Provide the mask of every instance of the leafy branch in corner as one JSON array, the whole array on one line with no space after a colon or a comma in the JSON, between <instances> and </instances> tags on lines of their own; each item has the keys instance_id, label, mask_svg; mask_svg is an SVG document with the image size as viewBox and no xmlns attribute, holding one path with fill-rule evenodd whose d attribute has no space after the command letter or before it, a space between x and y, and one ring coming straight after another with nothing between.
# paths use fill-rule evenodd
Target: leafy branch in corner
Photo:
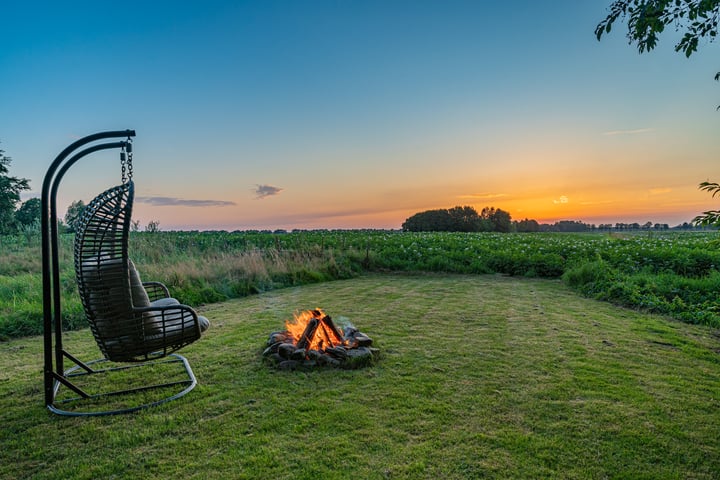
<instances>
[{"instance_id":1,"label":"leafy branch in corner","mask_svg":"<svg viewBox=\"0 0 720 480\"><path fill-rule=\"evenodd\" d=\"M706 39L711 42L717 37L720 14L720 0L616 0L610 6L608 16L596 26L595 33L598 40L611 32L613 26L619 19L627 22L627 36L630 44L635 44L641 53L654 49L657 45L660 35L667 26L674 26L676 31L684 33L674 48L676 52L683 52L687 58L697 51L700 39ZM714 79L720 82L720 72L716 72Z\"/></svg>"}]
</instances>

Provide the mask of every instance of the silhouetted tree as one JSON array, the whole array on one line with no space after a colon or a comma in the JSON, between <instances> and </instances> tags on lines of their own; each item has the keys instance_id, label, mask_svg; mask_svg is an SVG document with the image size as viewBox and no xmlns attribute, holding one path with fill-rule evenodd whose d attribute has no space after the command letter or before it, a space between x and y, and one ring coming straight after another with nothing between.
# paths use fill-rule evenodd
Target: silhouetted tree
<instances>
[{"instance_id":1,"label":"silhouetted tree","mask_svg":"<svg viewBox=\"0 0 720 480\"><path fill-rule=\"evenodd\" d=\"M147 225L145 229L145 231L151 233L155 233L160 231L160 222L155 220L151 220Z\"/></svg>"},{"instance_id":2,"label":"silhouetted tree","mask_svg":"<svg viewBox=\"0 0 720 480\"><path fill-rule=\"evenodd\" d=\"M4 151L0 149L0 234L5 234L12 233L15 229L15 212L16 206L20 201L20 192L29 189L29 180L27 179L9 176L9 166L12 160L11 158L4 155Z\"/></svg>"},{"instance_id":3,"label":"silhouetted tree","mask_svg":"<svg viewBox=\"0 0 720 480\"><path fill-rule=\"evenodd\" d=\"M443 223L450 221L447 215L447 210L429 210L423 212L417 213L408 218L402 225L402 229L406 231L420 232L421 231L430 231L445 230Z\"/></svg>"},{"instance_id":4,"label":"silhouetted tree","mask_svg":"<svg viewBox=\"0 0 720 480\"><path fill-rule=\"evenodd\" d=\"M467 232L475 232L480 231L480 218L477 212L473 207L467 206L457 206L448 210L448 215L450 218L450 231Z\"/></svg>"},{"instance_id":5,"label":"silhouetted tree","mask_svg":"<svg viewBox=\"0 0 720 480\"><path fill-rule=\"evenodd\" d=\"M503 232L503 233L510 232L512 227L511 216L508 212L492 207L485 207L481 212L480 217L484 220L489 221L492 226L490 231Z\"/></svg>"},{"instance_id":6,"label":"silhouetted tree","mask_svg":"<svg viewBox=\"0 0 720 480\"><path fill-rule=\"evenodd\" d=\"M32 198L22 203L22 204L15 213L15 218L16 224L20 227L31 227L41 222L41 202L40 198Z\"/></svg>"},{"instance_id":7,"label":"silhouetted tree","mask_svg":"<svg viewBox=\"0 0 720 480\"><path fill-rule=\"evenodd\" d=\"M82 200L73 201L68 208L64 218L64 223L66 224L68 232L76 232L77 223L81 217L82 213L86 206Z\"/></svg>"},{"instance_id":8,"label":"silhouetted tree","mask_svg":"<svg viewBox=\"0 0 720 480\"><path fill-rule=\"evenodd\" d=\"M535 220L530 219L526 219L519 221L515 222L515 230L522 233L533 232L540 232L540 227L539 223Z\"/></svg>"}]
</instances>

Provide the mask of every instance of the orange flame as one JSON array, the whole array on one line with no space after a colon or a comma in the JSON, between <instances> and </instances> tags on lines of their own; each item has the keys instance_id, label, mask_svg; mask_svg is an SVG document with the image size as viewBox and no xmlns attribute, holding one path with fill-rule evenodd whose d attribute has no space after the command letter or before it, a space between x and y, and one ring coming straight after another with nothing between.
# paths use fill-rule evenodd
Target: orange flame
<instances>
[{"instance_id":1,"label":"orange flame","mask_svg":"<svg viewBox=\"0 0 720 480\"><path fill-rule=\"evenodd\" d=\"M304 335L311 335L307 340L306 350L323 350L327 348L342 345L346 342L342 338L338 339L329 324L325 323L324 319L330 319L321 309L317 308L313 310L306 310L293 313L293 319L285 322L286 331L296 346L301 340ZM314 319L318 327L312 331L308 327Z\"/></svg>"}]
</instances>

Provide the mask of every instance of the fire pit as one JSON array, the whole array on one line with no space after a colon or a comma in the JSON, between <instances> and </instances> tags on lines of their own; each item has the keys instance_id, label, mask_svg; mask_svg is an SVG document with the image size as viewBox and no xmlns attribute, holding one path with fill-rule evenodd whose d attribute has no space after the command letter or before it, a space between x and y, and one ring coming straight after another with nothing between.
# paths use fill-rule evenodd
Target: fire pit
<instances>
[{"instance_id":1,"label":"fire pit","mask_svg":"<svg viewBox=\"0 0 720 480\"><path fill-rule=\"evenodd\" d=\"M332 318L319 309L296 312L293 319L285 322L285 330L271 333L267 341L267 345L262 356L279 369L291 369L324 366L351 369L370 365L380 351L372 346L372 339L350 324L338 328Z\"/></svg>"}]
</instances>

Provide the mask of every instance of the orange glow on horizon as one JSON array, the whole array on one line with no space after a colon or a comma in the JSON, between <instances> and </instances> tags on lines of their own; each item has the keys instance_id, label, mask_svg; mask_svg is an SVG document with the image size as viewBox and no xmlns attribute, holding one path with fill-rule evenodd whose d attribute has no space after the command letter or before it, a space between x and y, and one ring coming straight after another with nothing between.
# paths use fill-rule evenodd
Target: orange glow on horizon
<instances>
[{"instance_id":1,"label":"orange glow on horizon","mask_svg":"<svg viewBox=\"0 0 720 480\"><path fill-rule=\"evenodd\" d=\"M203 207L157 206L136 202L134 218L140 222L141 230L150 220L159 221L161 230L217 230L370 229L400 229L406 219L417 213L429 210L469 205L480 213L484 207L495 207L509 212L513 220L531 219L543 224L566 220L595 224L608 223L666 223L672 226L689 221L702 212L716 207L714 199L697 189L696 173L690 173L673 181L664 177L651 179L647 185L637 184L635 175L626 174L616 179L614 170L593 175L588 169L579 169L579 182L571 182L556 171L535 165L516 177L505 175L487 175L477 180L472 179L455 182L440 183L436 180L415 179L410 185L386 183L380 178L369 186L362 182L362 188L336 182L323 186L323 195L316 195L310 191L287 187L276 196L259 200L246 191L194 192L195 198L217 198L228 201L234 205Z\"/></svg>"}]
</instances>

